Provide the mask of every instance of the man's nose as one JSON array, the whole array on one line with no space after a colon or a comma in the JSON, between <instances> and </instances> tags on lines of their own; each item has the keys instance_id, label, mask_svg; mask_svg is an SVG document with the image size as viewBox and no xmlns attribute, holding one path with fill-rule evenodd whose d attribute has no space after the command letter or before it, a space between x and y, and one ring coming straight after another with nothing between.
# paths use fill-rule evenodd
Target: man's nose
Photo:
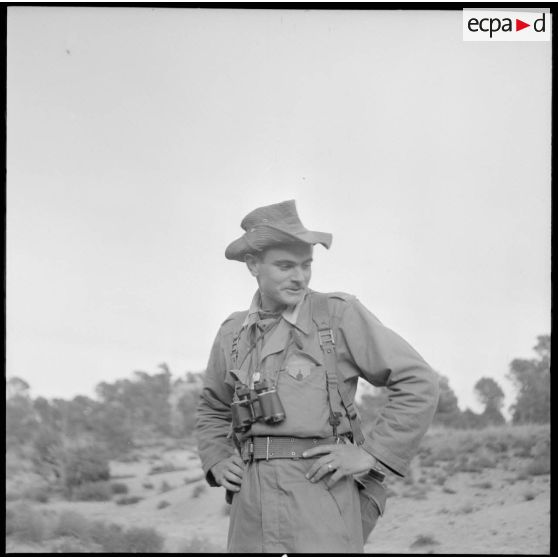
<instances>
[{"instance_id":1,"label":"man's nose","mask_svg":"<svg viewBox=\"0 0 558 558\"><path fill-rule=\"evenodd\" d=\"M294 267L293 270L292 280L300 283L304 282L304 274L302 269L298 267Z\"/></svg>"}]
</instances>

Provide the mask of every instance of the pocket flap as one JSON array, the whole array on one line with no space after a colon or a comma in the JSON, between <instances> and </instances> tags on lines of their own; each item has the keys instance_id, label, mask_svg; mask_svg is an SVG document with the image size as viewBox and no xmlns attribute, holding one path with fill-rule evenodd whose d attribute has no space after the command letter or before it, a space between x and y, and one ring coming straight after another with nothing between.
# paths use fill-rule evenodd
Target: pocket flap
<instances>
[{"instance_id":1,"label":"pocket flap","mask_svg":"<svg viewBox=\"0 0 558 558\"><path fill-rule=\"evenodd\" d=\"M362 492L362 493L375 502L380 512L380 515L383 515L385 508L387 496L386 495L386 487L378 480L369 474L366 474L365 476L355 479L359 488Z\"/></svg>"}]
</instances>

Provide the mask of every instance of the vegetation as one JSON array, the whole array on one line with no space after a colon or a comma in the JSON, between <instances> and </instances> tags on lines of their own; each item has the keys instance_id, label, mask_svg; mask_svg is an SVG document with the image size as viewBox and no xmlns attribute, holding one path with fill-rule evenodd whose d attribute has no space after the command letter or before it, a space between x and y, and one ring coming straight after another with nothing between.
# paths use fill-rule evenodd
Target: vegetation
<instances>
[{"instance_id":1,"label":"vegetation","mask_svg":"<svg viewBox=\"0 0 558 558\"><path fill-rule=\"evenodd\" d=\"M42 513L26 504L17 503L6 508L6 534L12 536L25 543L42 543L48 552L65 553L160 553L164 551L164 541L161 535L154 529L136 527L125 529L115 523L92 522L80 514L72 511L63 511L55 517L49 519Z\"/></svg>"},{"instance_id":2,"label":"vegetation","mask_svg":"<svg viewBox=\"0 0 558 558\"><path fill-rule=\"evenodd\" d=\"M537 343L534 348L536 359L515 359L511 362L508 376L514 383L518 391L516 400L510 407L513 424L548 423L550 419L550 335L542 335L537 337ZM483 413L476 413L469 409L461 410L458 404L458 399L450 385L449 380L446 376L438 374L440 395L434 419L434 424L456 429L479 429L506 423L502 413L504 394L499 384L492 378L486 376L479 378L474 387L475 396L484 407ZM387 401L387 392L385 388L376 388L373 393L365 393L357 405L359 413L367 427L372 431L376 420Z\"/></svg>"},{"instance_id":3,"label":"vegetation","mask_svg":"<svg viewBox=\"0 0 558 558\"><path fill-rule=\"evenodd\" d=\"M107 501L112 499L113 493L112 489L109 483L104 481L99 482L88 482L81 484L73 489L72 494L72 499L79 501Z\"/></svg>"},{"instance_id":4,"label":"vegetation","mask_svg":"<svg viewBox=\"0 0 558 558\"><path fill-rule=\"evenodd\" d=\"M49 553L161 553L164 539L153 529L126 529L114 523L93 522L72 511L55 512L50 505L32 505L63 497L75 501L108 501L112 507L136 504L145 497L153 513L171 505L159 495L176 487L177 475L169 475L170 485L165 477L147 477L145 468L137 481L145 489L152 489L151 494L129 495L129 484L114 481L127 478L125 474L111 479L109 460L134 461L150 454L148 476L189 470L183 484L194 486L184 495L193 499L202 498L207 489L198 461L193 469L180 467L163 457L166 450L174 448L192 433L196 403L200 392L200 376L193 373L173 382L168 366L162 365L159 373L136 372L133 378L98 384L96 399L80 396L71 400L31 398L29 385L21 378L9 378L6 387L6 535L13 541L40 546ZM418 500L428 498L432 489L441 493L456 494L450 478L459 473L479 473L496 467L510 472L505 480L511 484L550 473L549 396L550 337L539 335L533 360L515 359L510 364L510 375L518 389L516 401L512 404L512 424L505 424L502 414L503 393L498 383L488 376L481 377L475 385L475 395L484 407L483 412L461 411L447 377L440 376L440 396L434 424L419 448L417 471L396 485L400 496ZM367 424L373 424L387 400L385 389L363 396L358 410ZM183 553L214 553L223 551L207 539L196 537L184 542L179 551ZM480 477L472 487L487 490L497 486ZM469 503L458 510L459 514L469 514L475 509ZM537 492L524 492L524 500L535 499ZM230 505L224 505L222 515L230 514ZM460 497L464 491L457 485Z\"/></svg>"},{"instance_id":5,"label":"vegetation","mask_svg":"<svg viewBox=\"0 0 558 558\"><path fill-rule=\"evenodd\" d=\"M537 357L533 359L515 359L511 362L508 376L515 384L518 390L518 396L516 401L511 407L513 422L518 424L529 423L548 423L550 419L550 335L542 335L537 337L537 343L533 349Z\"/></svg>"},{"instance_id":6,"label":"vegetation","mask_svg":"<svg viewBox=\"0 0 558 558\"><path fill-rule=\"evenodd\" d=\"M130 505L135 504L142 500L143 500L143 498L138 496L124 496L114 501L119 505Z\"/></svg>"}]
</instances>

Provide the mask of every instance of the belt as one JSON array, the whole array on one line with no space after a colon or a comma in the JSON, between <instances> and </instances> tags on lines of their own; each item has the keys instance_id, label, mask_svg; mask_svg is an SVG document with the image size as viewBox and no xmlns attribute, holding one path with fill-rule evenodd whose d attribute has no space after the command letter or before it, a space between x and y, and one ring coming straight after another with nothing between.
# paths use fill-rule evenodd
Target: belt
<instances>
[{"instance_id":1,"label":"belt","mask_svg":"<svg viewBox=\"0 0 558 558\"><path fill-rule=\"evenodd\" d=\"M345 443L344 438L337 437L319 438L303 438L276 436L258 436L247 440L244 444L242 454L243 460L280 459L298 459L302 457L302 453L307 450L320 445Z\"/></svg>"}]
</instances>

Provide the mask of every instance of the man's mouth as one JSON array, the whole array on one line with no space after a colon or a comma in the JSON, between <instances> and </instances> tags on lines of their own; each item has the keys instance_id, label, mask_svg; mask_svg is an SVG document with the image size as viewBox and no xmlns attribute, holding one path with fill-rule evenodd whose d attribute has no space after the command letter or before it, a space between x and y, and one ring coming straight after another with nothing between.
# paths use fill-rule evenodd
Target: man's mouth
<instances>
[{"instance_id":1,"label":"man's mouth","mask_svg":"<svg viewBox=\"0 0 558 558\"><path fill-rule=\"evenodd\" d=\"M301 287L295 288L297 287L290 287L292 288L287 288L286 291L290 293L294 293L297 294L301 292L302 290L302 288Z\"/></svg>"}]
</instances>

